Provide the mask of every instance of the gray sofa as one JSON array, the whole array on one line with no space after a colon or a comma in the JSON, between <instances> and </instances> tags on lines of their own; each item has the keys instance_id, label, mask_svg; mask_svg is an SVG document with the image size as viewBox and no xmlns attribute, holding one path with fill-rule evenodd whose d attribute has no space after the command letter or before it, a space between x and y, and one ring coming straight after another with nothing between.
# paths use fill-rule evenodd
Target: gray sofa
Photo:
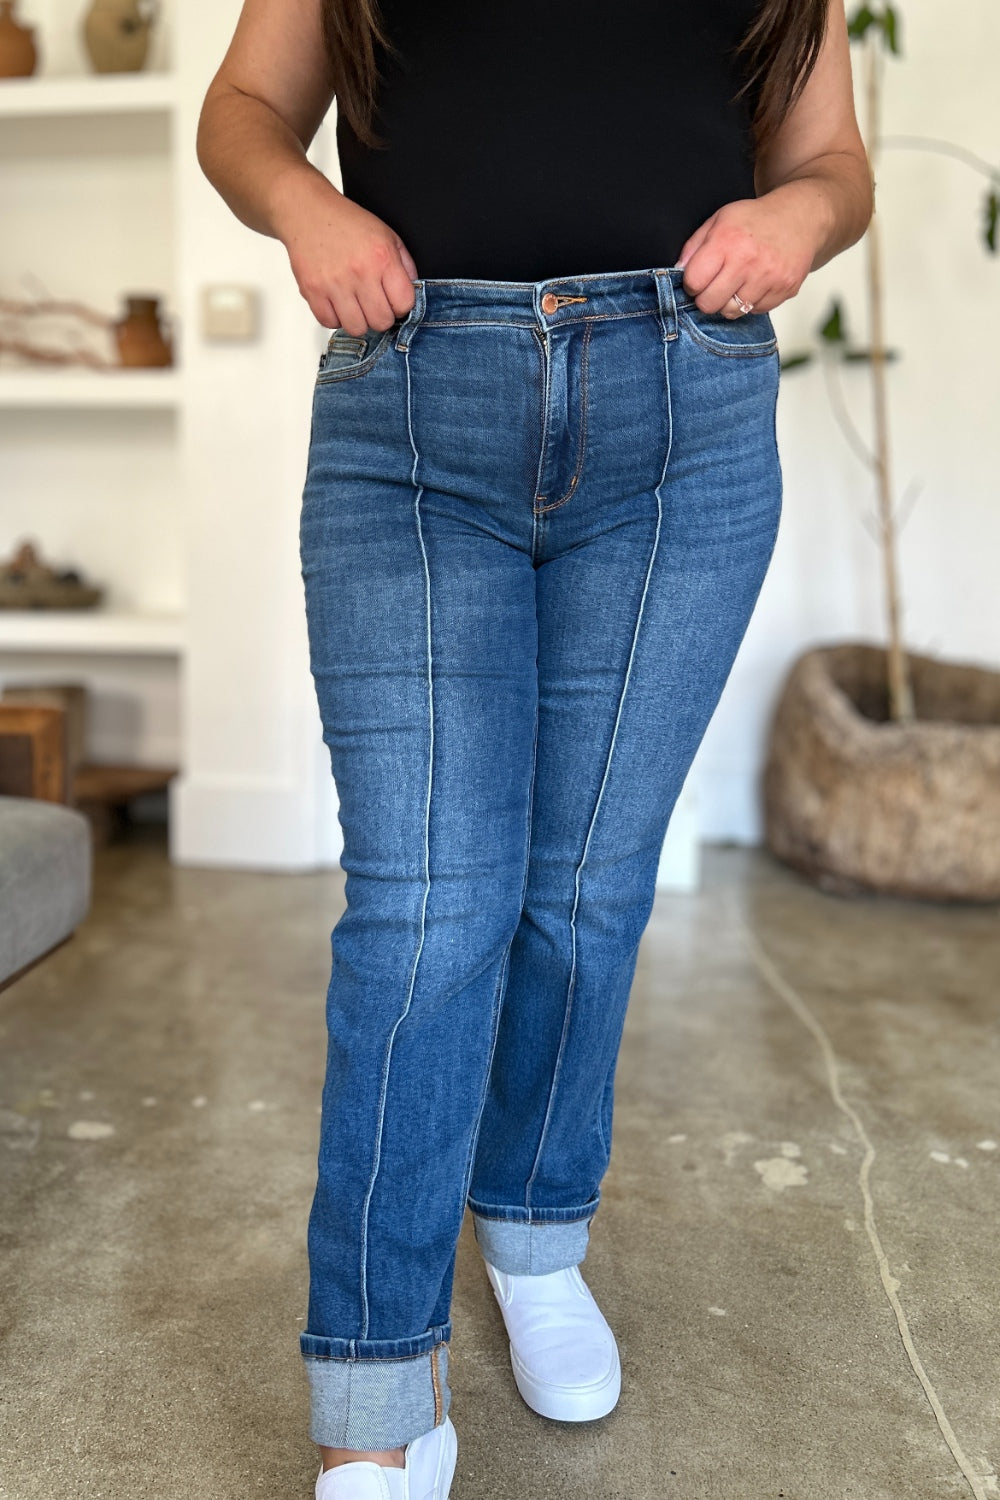
<instances>
[{"instance_id":1,"label":"gray sofa","mask_svg":"<svg viewBox=\"0 0 1000 1500\"><path fill-rule=\"evenodd\" d=\"M89 823L82 814L64 805L18 797L0 796L0 986L5 985L70 935L89 910L91 894L91 840Z\"/></svg>"},{"instance_id":2,"label":"gray sofa","mask_svg":"<svg viewBox=\"0 0 1000 1500\"><path fill-rule=\"evenodd\" d=\"M49 706L0 706L0 989L69 937L89 909L91 897L92 837L88 819L67 804L69 780L66 750L66 719L62 709Z\"/></svg>"}]
</instances>

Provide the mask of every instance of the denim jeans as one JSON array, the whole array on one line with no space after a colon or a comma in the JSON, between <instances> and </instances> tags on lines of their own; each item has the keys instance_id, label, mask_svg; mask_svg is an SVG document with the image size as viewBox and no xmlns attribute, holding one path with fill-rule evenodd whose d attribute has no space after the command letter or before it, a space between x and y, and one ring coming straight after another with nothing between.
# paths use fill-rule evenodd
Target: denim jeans
<instances>
[{"instance_id":1,"label":"denim jeans","mask_svg":"<svg viewBox=\"0 0 1000 1500\"><path fill-rule=\"evenodd\" d=\"M365 1450L401 1445L442 1421L449 1407L447 1352L456 1244L467 1205L483 1255L504 1272L538 1275L581 1262L609 1158L616 1059L641 936L651 913L659 856L671 811L739 649L773 550L783 485L774 429L780 364L771 317L760 311L732 320L697 309L676 266L539 281L416 280L414 309L387 331L332 332L316 376L300 535L311 665L339 800L347 907L333 929L317 1184L308 1224L310 1299L300 1347L310 1381L313 1441Z\"/></svg>"}]
</instances>

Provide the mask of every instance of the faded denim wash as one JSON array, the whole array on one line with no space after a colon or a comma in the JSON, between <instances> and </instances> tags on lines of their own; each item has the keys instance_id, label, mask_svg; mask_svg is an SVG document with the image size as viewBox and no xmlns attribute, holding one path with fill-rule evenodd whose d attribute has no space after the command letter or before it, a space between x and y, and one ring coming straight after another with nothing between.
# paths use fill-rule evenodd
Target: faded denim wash
<instances>
[{"instance_id":1,"label":"faded denim wash","mask_svg":"<svg viewBox=\"0 0 1000 1500\"><path fill-rule=\"evenodd\" d=\"M340 804L347 906L333 930L318 1176L308 1227L311 1296L300 1347L311 1383L313 1441L365 1450L401 1445L440 1422L448 1410L447 1350L456 1241L468 1204L482 1252L503 1271L540 1274L582 1261L610 1155L615 1064L640 940L651 912L659 854L673 805L727 679L773 553L783 494L774 423L780 362L770 315L757 311L733 321L696 308L678 266L526 282L417 279L410 316L357 339L335 329L317 369L300 533L311 664Z\"/></svg>"}]
</instances>

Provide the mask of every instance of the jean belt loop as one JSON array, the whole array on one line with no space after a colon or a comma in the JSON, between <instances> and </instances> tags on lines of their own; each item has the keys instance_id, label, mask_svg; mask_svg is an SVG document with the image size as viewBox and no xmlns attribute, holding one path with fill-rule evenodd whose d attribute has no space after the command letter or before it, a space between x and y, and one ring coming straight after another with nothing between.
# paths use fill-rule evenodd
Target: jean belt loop
<instances>
[{"instance_id":1,"label":"jean belt loop","mask_svg":"<svg viewBox=\"0 0 1000 1500\"><path fill-rule=\"evenodd\" d=\"M402 352L406 352L414 333L424 317L426 308L426 298L423 280L415 280L413 284L415 296L414 305L400 327L397 338L395 347Z\"/></svg>"},{"instance_id":2,"label":"jean belt loop","mask_svg":"<svg viewBox=\"0 0 1000 1500\"><path fill-rule=\"evenodd\" d=\"M657 288L658 302L664 341L676 339L678 335L678 324L676 302L672 280L668 269L658 269L654 271Z\"/></svg>"}]
</instances>

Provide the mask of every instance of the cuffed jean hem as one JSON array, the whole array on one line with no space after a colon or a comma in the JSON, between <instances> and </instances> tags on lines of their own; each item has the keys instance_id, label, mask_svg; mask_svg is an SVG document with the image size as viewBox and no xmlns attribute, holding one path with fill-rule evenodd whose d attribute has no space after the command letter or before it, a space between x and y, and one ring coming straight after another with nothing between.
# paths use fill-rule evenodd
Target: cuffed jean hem
<instances>
[{"instance_id":1,"label":"cuffed jean hem","mask_svg":"<svg viewBox=\"0 0 1000 1500\"><path fill-rule=\"evenodd\" d=\"M401 1447L440 1424L449 1411L451 1396L448 1380L448 1340L433 1337L444 1330L432 1330L422 1341L431 1340L431 1348L399 1358L376 1355L343 1356L313 1352L319 1346L355 1344L358 1349L377 1347L373 1342L324 1339L302 1333L300 1343L311 1391L310 1438L319 1445L366 1451L380 1451ZM396 1341L415 1344L419 1340Z\"/></svg>"},{"instance_id":2,"label":"cuffed jean hem","mask_svg":"<svg viewBox=\"0 0 1000 1500\"><path fill-rule=\"evenodd\" d=\"M474 1205L470 1199L475 1237L485 1259L498 1270L511 1275L542 1275L577 1265L585 1258L589 1242L590 1224L597 1206L596 1201L582 1210L526 1210L492 1209L487 1205Z\"/></svg>"}]
</instances>

